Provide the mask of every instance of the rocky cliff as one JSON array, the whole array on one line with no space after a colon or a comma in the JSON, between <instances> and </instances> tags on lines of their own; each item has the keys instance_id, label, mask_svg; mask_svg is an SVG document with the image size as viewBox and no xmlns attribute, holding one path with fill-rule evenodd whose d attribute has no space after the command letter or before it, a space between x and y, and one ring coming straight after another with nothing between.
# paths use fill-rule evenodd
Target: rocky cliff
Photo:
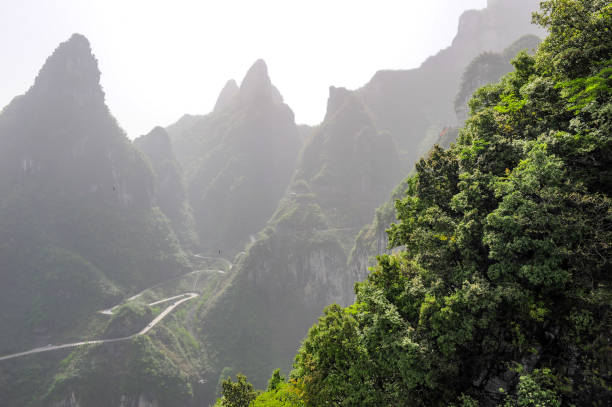
<instances>
[{"instance_id":1,"label":"rocky cliff","mask_svg":"<svg viewBox=\"0 0 612 407\"><path fill-rule=\"evenodd\" d=\"M156 127L149 133L134 140L134 145L146 155L151 164L155 176L154 181L154 201L170 221L175 232L184 247L194 248L198 246L198 241L191 207L188 201L186 183L181 165L177 161L167 132L162 127Z\"/></svg>"},{"instance_id":2,"label":"rocky cliff","mask_svg":"<svg viewBox=\"0 0 612 407\"><path fill-rule=\"evenodd\" d=\"M0 113L0 252L3 283L0 289L0 306L7 311L0 316L0 323L7 327L0 335L1 352L47 343L60 335L69 336L98 310L118 299L120 295L186 271L183 254L167 219L154 204L154 178L148 163L131 144L105 105L97 62L85 37L76 34L59 46L44 64L31 88L23 95L17 97Z\"/></svg>"},{"instance_id":3,"label":"rocky cliff","mask_svg":"<svg viewBox=\"0 0 612 407\"><path fill-rule=\"evenodd\" d=\"M210 251L235 252L249 240L249 236L258 232L273 213L280 198L288 185L301 142L292 110L284 103L281 95L271 82L266 65L263 60L257 60L245 75L239 89L233 81L228 82L219 96L214 112L198 119L184 131L170 137L178 151L190 152L177 154L188 169L189 196L203 248Z\"/></svg>"},{"instance_id":4,"label":"rocky cliff","mask_svg":"<svg viewBox=\"0 0 612 407\"><path fill-rule=\"evenodd\" d=\"M407 70L382 70L376 73L366 85L357 91L371 110L378 129L390 133L402 153L405 172L411 171L415 161L431 147L431 142L423 144L423 140L428 133L435 138L445 126L457 126L453 102L465 68L477 56L486 51L500 52L518 38L527 34L543 35L543 29L531 24L531 11L535 11L539 5L539 0L502 0L489 3L486 9L465 11L460 19L457 34L449 47L428 58L419 68Z\"/></svg>"}]
</instances>

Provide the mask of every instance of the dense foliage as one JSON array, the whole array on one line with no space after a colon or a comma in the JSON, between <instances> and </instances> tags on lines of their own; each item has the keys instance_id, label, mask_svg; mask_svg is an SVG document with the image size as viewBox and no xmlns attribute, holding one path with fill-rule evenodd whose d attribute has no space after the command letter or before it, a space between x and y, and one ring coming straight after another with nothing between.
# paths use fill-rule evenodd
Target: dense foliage
<instances>
[{"instance_id":1,"label":"dense foliage","mask_svg":"<svg viewBox=\"0 0 612 407\"><path fill-rule=\"evenodd\" d=\"M458 119L461 125L466 121L469 112L468 109L468 103L471 98L473 93L479 88L488 84L497 82L506 74L512 71L513 67L511 61L519 51L524 50L531 54L542 40L534 35L525 35L514 42L500 53L490 52L485 52L476 57L467 67L463 73L460 86L454 102L455 111Z\"/></svg>"},{"instance_id":2,"label":"dense foliage","mask_svg":"<svg viewBox=\"0 0 612 407\"><path fill-rule=\"evenodd\" d=\"M405 196L396 203L398 222L389 229L390 245L402 248L401 254L380 256L379 263L365 282L356 285L357 301L347 309L332 305L311 329L296 358L292 382L308 405L479 405L503 404L511 406L608 405L612 402L610 335L612 328L610 277L610 244L612 240L611 169L612 4L602 0L551 0L542 2L542 11L533 18L551 32L533 57L521 52L513 61L515 71L505 76L500 83L479 89L470 103L471 115L456 144L447 150L436 148L416 166L416 174L409 178Z\"/></svg>"}]
</instances>

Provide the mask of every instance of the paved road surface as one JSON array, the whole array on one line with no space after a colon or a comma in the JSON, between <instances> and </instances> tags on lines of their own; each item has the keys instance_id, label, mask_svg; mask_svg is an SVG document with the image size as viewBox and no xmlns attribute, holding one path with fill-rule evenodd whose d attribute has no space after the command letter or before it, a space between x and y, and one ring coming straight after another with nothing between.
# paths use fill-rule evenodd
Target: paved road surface
<instances>
[{"instance_id":1,"label":"paved road surface","mask_svg":"<svg viewBox=\"0 0 612 407\"><path fill-rule=\"evenodd\" d=\"M177 298L184 297L170 305L145 327L139 332L129 336L117 338L85 341L73 343L57 345L50 345L33 349L28 351L7 355L0 357L0 361L19 357L37 353L45 352L67 348L73 348L81 346L99 344L116 342L128 340L145 334L154 327L179 305L184 302L188 301L198 296L198 293L187 293L172 297L149 304L150 305L158 304L164 302L170 301Z\"/></svg>"}]
</instances>

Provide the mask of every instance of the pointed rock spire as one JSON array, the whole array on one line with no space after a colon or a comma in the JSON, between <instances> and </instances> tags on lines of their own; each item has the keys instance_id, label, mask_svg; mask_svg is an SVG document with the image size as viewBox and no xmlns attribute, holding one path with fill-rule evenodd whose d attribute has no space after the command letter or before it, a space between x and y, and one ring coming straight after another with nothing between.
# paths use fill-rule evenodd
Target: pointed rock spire
<instances>
[{"instance_id":1,"label":"pointed rock spire","mask_svg":"<svg viewBox=\"0 0 612 407\"><path fill-rule=\"evenodd\" d=\"M43 65L30 91L42 95L50 96L56 98L66 97L81 105L92 103L104 103L104 94L100 85L100 73L97 61L93 54L88 39L80 34L73 34L68 40L60 44Z\"/></svg>"},{"instance_id":2,"label":"pointed rock spire","mask_svg":"<svg viewBox=\"0 0 612 407\"><path fill-rule=\"evenodd\" d=\"M227 81L225 85L219 95L215 104L213 112L217 112L223 109L229 105L234 98L239 92L240 90L235 80L231 79L231 80Z\"/></svg>"},{"instance_id":3,"label":"pointed rock spire","mask_svg":"<svg viewBox=\"0 0 612 407\"><path fill-rule=\"evenodd\" d=\"M258 59L249 69L242 82L241 86L241 90L246 91L254 87L271 86L271 82L268 73L268 69L266 64L264 60Z\"/></svg>"},{"instance_id":4,"label":"pointed rock spire","mask_svg":"<svg viewBox=\"0 0 612 407\"><path fill-rule=\"evenodd\" d=\"M267 65L262 59L258 59L251 67L248 71L243 80L240 87L240 95L243 100L249 100L256 99L260 101L270 100L276 103L282 103L282 97L277 89L272 84L268 72Z\"/></svg>"},{"instance_id":5,"label":"pointed rock spire","mask_svg":"<svg viewBox=\"0 0 612 407\"><path fill-rule=\"evenodd\" d=\"M351 96L351 92L345 88L339 87L329 86L329 95L327 103L326 119L327 118L331 117L347 100Z\"/></svg>"}]
</instances>

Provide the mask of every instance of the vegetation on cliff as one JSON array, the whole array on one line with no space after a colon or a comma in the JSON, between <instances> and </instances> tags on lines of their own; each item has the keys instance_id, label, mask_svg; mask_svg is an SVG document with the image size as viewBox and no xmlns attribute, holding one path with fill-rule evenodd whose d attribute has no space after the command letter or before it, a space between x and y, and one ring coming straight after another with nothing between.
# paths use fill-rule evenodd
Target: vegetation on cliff
<instances>
[{"instance_id":1,"label":"vegetation on cliff","mask_svg":"<svg viewBox=\"0 0 612 407\"><path fill-rule=\"evenodd\" d=\"M289 385L306 405L417 405L492 405L521 406L608 405L612 402L610 336L612 331L610 262L612 234L611 176L612 142L612 5L602 0L551 0L542 2L542 9L533 19L551 32L533 57L521 52L513 61L515 69L498 83L479 89L470 103L471 117L461 131L458 142L446 150L436 147L418 163L415 174L409 178L405 196L396 202L397 222L389 230L390 246L402 248L399 254L379 256L378 264L365 281L356 285L357 301L347 309L332 304L309 333L297 355Z\"/></svg>"}]
</instances>

